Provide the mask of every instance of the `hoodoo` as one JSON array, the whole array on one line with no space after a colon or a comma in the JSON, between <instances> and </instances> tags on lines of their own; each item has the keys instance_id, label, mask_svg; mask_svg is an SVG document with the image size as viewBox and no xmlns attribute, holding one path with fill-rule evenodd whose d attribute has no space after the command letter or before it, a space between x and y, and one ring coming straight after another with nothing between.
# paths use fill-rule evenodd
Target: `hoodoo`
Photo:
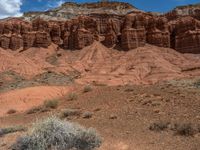
<instances>
[{"instance_id":1,"label":"hoodoo","mask_svg":"<svg viewBox=\"0 0 200 150\"><path fill-rule=\"evenodd\" d=\"M142 47L148 43L156 46L172 48L180 52L187 53L200 53L200 19L198 14L200 9L199 6L178 7L171 12L163 15L155 15L151 13L142 12L129 4L116 2L101 2L97 3L88 3L84 4L68 3L63 4L61 7L45 12L33 12L25 13L23 17L17 19L13 18L0 21L1 30L0 33L0 48L16 50L20 48L25 49L32 47L42 47L47 48L52 42L65 49L81 49L92 44L96 40L102 42L105 46L110 47L118 46L123 50L127 51L138 47Z\"/></svg>"}]
</instances>

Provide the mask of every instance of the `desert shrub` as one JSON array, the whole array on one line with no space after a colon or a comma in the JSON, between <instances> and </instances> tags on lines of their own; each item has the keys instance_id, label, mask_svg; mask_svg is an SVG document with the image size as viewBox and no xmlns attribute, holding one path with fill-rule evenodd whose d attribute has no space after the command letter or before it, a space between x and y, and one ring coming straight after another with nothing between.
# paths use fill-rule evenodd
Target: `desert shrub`
<instances>
[{"instance_id":1,"label":"desert shrub","mask_svg":"<svg viewBox=\"0 0 200 150\"><path fill-rule=\"evenodd\" d=\"M56 109L58 106L58 100L57 99L53 99L51 100L46 100L44 103L44 107L47 108Z\"/></svg>"},{"instance_id":2,"label":"desert shrub","mask_svg":"<svg viewBox=\"0 0 200 150\"><path fill-rule=\"evenodd\" d=\"M80 110L76 109L64 109L61 113L61 118L69 117L70 116L79 116L81 114Z\"/></svg>"},{"instance_id":3,"label":"desert shrub","mask_svg":"<svg viewBox=\"0 0 200 150\"><path fill-rule=\"evenodd\" d=\"M194 83L193 85L195 86L193 87L200 88L200 79L195 82Z\"/></svg>"},{"instance_id":4,"label":"desert shrub","mask_svg":"<svg viewBox=\"0 0 200 150\"><path fill-rule=\"evenodd\" d=\"M47 106L46 108L46 103L45 105L34 107L26 111L26 114L33 114L39 112L45 112L49 111L51 107ZM56 107L57 107L57 106L56 105Z\"/></svg>"},{"instance_id":5,"label":"desert shrub","mask_svg":"<svg viewBox=\"0 0 200 150\"><path fill-rule=\"evenodd\" d=\"M84 94L85 93L92 91L92 87L90 85L86 85L83 90Z\"/></svg>"},{"instance_id":6,"label":"desert shrub","mask_svg":"<svg viewBox=\"0 0 200 150\"><path fill-rule=\"evenodd\" d=\"M166 130L168 127L170 123L169 122L159 121L159 122L151 124L149 128L150 130L159 132L160 131Z\"/></svg>"},{"instance_id":7,"label":"desert shrub","mask_svg":"<svg viewBox=\"0 0 200 150\"><path fill-rule=\"evenodd\" d=\"M197 132L194 127L193 127L191 123L186 123L182 124L175 124L175 130L178 135L187 136L192 136Z\"/></svg>"},{"instance_id":8,"label":"desert shrub","mask_svg":"<svg viewBox=\"0 0 200 150\"><path fill-rule=\"evenodd\" d=\"M76 93L72 92L73 93L69 93L67 97L67 99L71 101L71 100L75 100L79 97L78 96Z\"/></svg>"},{"instance_id":9,"label":"desert shrub","mask_svg":"<svg viewBox=\"0 0 200 150\"><path fill-rule=\"evenodd\" d=\"M11 109L7 111L7 114L13 114L17 112L15 109Z\"/></svg>"},{"instance_id":10,"label":"desert shrub","mask_svg":"<svg viewBox=\"0 0 200 150\"><path fill-rule=\"evenodd\" d=\"M16 132L20 131L24 131L27 129L25 127L19 126L12 126L14 127L2 128L0 130L0 137L7 134Z\"/></svg>"},{"instance_id":11,"label":"desert shrub","mask_svg":"<svg viewBox=\"0 0 200 150\"><path fill-rule=\"evenodd\" d=\"M200 134L200 124L197 124L197 130Z\"/></svg>"},{"instance_id":12,"label":"desert shrub","mask_svg":"<svg viewBox=\"0 0 200 150\"><path fill-rule=\"evenodd\" d=\"M25 136L17 139L16 143L11 147L16 150L48 150L46 149L53 150L68 150L72 149L83 150L91 150L101 145L101 139L93 129L86 129L82 127L81 126L70 122L66 122L54 117L51 117L44 120L40 121L33 125L33 127L31 131Z\"/></svg>"}]
</instances>

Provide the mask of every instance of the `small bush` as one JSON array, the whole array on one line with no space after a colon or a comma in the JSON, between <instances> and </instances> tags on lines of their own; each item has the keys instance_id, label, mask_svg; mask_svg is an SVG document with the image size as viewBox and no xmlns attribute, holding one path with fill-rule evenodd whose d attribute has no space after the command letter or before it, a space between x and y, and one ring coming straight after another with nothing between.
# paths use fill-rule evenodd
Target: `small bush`
<instances>
[{"instance_id":1,"label":"small bush","mask_svg":"<svg viewBox=\"0 0 200 150\"><path fill-rule=\"evenodd\" d=\"M44 102L44 107L47 108L56 109L58 106L58 100L56 99L52 99L54 100L48 100Z\"/></svg>"},{"instance_id":2,"label":"small bush","mask_svg":"<svg viewBox=\"0 0 200 150\"><path fill-rule=\"evenodd\" d=\"M198 124L197 126L197 130L200 134L200 124Z\"/></svg>"},{"instance_id":3,"label":"small bush","mask_svg":"<svg viewBox=\"0 0 200 150\"><path fill-rule=\"evenodd\" d=\"M101 143L102 143L101 139L93 129L86 129L76 124L70 122L66 122L61 120L54 117L50 117L35 124L29 134L23 137L17 139L16 143L12 146L13 149L18 150L48 150L46 149L53 150L66 150L70 149L83 150L92 150L95 148L100 147Z\"/></svg>"},{"instance_id":4,"label":"small bush","mask_svg":"<svg viewBox=\"0 0 200 150\"><path fill-rule=\"evenodd\" d=\"M186 124L176 124L175 127L176 132L178 135L187 136L192 136L197 132L193 126L191 125L193 124L188 123Z\"/></svg>"},{"instance_id":5,"label":"small bush","mask_svg":"<svg viewBox=\"0 0 200 150\"><path fill-rule=\"evenodd\" d=\"M19 126L16 126L12 127L4 128L0 129L0 137L7 134L16 132L20 131L24 131L27 129L25 127Z\"/></svg>"},{"instance_id":6,"label":"small bush","mask_svg":"<svg viewBox=\"0 0 200 150\"><path fill-rule=\"evenodd\" d=\"M200 79L195 82L194 83L193 85L195 86L193 87L200 88Z\"/></svg>"},{"instance_id":7,"label":"small bush","mask_svg":"<svg viewBox=\"0 0 200 150\"><path fill-rule=\"evenodd\" d=\"M149 128L150 130L159 132L167 129L170 123L168 122L163 122L162 121L155 123L151 124Z\"/></svg>"},{"instance_id":8,"label":"small bush","mask_svg":"<svg viewBox=\"0 0 200 150\"><path fill-rule=\"evenodd\" d=\"M13 114L17 112L15 109L12 109L8 110L7 114Z\"/></svg>"},{"instance_id":9,"label":"small bush","mask_svg":"<svg viewBox=\"0 0 200 150\"><path fill-rule=\"evenodd\" d=\"M69 93L68 97L66 98L71 101L73 100L76 100L78 97L76 93Z\"/></svg>"},{"instance_id":10,"label":"small bush","mask_svg":"<svg viewBox=\"0 0 200 150\"><path fill-rule=\"evenodd\" d=\"M85 93L92 91L92 87L90 85L86 85L83 90L84 94Z\"/></svg>"},{"instance_id":11,"label":"small bush","mask_svg":"<svg viewBox=\"0 0 200 150\"><path fill-rule=\"evenodd\" d=\"M64 109L61 113L61 118L65 118L71 116L79 116L81 114L80 110L76 109Z\"/></svg>"}]
</instances>

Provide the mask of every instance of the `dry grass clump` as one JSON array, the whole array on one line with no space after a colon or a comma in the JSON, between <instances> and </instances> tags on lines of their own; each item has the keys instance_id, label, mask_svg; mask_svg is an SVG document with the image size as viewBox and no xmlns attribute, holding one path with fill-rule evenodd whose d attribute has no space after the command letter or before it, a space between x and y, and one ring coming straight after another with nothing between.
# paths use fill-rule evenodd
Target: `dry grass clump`
<instances>
[{"instance_id":1,"label":"dry grass clump","mask_svg":"<svg viewBox=\"0 0 200 150\"><path fill-rule=\"evenodd\" d=\"M191 123L184 123L182 124L175 124L175 130L176 134L183 136L192 136L198 132L195 128Z\"/></svg>"},{"instance_id":2,"label":"dry grass clump","mask_svg":"<svg viewBox=\"0 0 200 150\"><path fill-rule=\"evenodd\" d=\"M0 128L0 137L7 134L21 131L26 131L26 128L22 126L12 126L14 127Z\"/></svg>"},{"instance_id":3,"label":"dry grass clump","mask_svg":"<svg viewBox=\"0 0 200 150\"><path fill-rule=\"evenodd\" d=\"M57 99L53 99L51 100L46 100L43 105L44 105L45 109L46 108L56 109L58 107L58 103L59 103Z\"/></svg>"},{"instance_id":4,"label":"dry grass clump","mask_svg":"<svg viewBox=\"0 0 200 150\"><path fill-rule=\"evenodd\" d=\"M193 87L200 88L200 79L198 80L192 84L195 86Z\"/></svg>"},{"instance_id":5,"label":"dry grass clump","mask_svg":"<svg viewBox=\"0 0 200 150\"><path fill-rule=\"evenodd\" d=\"M63 111L62 109L61 116L59 117L64 118L72 116L80 116L81 112L80 110L76 109L64 109Z\"/></svg>"},{"instance_id":6,"label":"dry grass clump","mask_svg":"<svg viewBox=\"0 0 200 150\"><path fill-rule=\"evenodd\" d=\"M151 124L149 128L150 130L159 132L167 129L170 123L168 122L161 121Z\"/></svg>"},{"instance_id":7,"label":"dry grass clump","mask_svg":"<svg viewBox=\"0 0 200 150\"><path fill-rule=\"evenodd\" d=\"M27 114L33 114L41 111L43 108L42 106L36 106L38 107L34 107L30 109L25 113Z\"/></svg>"},{"instance_id":8,"label":"dry grass clump","mask_svg":"<svg viewBox=\"0 0 200 150\"><path fill-rule=\"evenodd\" d=\"M13 149L18 150L48 150L46 149L53 150L68 150L72 149L81 150L92 150L100 146L102 142L100 136L96 133L94 129L86 129L79 125L70 122L66 122L54 117L51 117L44 120L42 120L33 125L32 129L27 135L17 139L16 143L12 146Z\"/></svg>"},{"instance_id":9,"label":"dry grass clump","mask_svg":"<svg viewBox=\"0 0 200 150\"><path fill-rule=\"evenodd\" d=\"M200 126L198 125L193 124L189 123L172 123L163 121L159 121L159 122L151 124L149 128L152 131L157 131L157 132L166 130L173 131L175 135L186 136L193 136L198 133L200 133Z\"/></svg>"},{"instance_id":10,"label":"dry grass clump","mask_svg":"<svg viewBox=\"0 0 200 150\"><path fill-rule=\"evenodd\" d=\"M67 96L67 100L72 101L73 100L77 100L78 96L76 93L72 92L73 93L69 93Z\"/></svg>"},{"instance_id":11,"label":"dry grass clump","mask_svg":"<svg viewBox=\"0 0 200 150\"><path fill-rule=\"evenodd\" d=\"M43 105L34 107L30 109L25 113L28 114L33 114L39 112L45 112L50 110L51 109L56 109L58 107L59 101L56 99L51 99L53 100L48 100L44 101Z\"/></svg>"},{"instance_id":12,"label":"dry grass clump","mask_svg":"<svg viewBox=\"0 0 200 150\"><path fill-rule=\"evenodd\" d=\"M83 90L84 94L85 93L92 91L92 87L90 85L86 85Z\"/></svg>"}]
</instances>

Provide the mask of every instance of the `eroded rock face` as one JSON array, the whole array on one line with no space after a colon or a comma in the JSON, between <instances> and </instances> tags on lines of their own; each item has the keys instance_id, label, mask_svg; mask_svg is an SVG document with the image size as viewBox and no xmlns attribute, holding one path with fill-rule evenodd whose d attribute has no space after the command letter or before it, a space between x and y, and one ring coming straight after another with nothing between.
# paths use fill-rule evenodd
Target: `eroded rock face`
<instances>
[{"instance_id":1,"label":"eroded rock face","mask_svg":"<svg viewBox=\"0 0 200 150\"><path fill-rule=\"evenodd\" d=\"M144 46L146 42L145 39L146 39L145 30L141 28L142 29L136 29L130 28L128 29L124 29L122 32L121 41L121 45L124 50L128 50L133 49L135 48Z\"/></svg>"},{"instance_id":2,"label":"eroded rock face","mask_svg":"<svg viewBox=\"0 0 200 150\"><path fill-rule=\"evenodd\" d=\"M0 40L0 44L3 49L9 49L10 43L10 36L8 35L1 35Z\"/></svg>"},{"instance_id":3,"label":"eroded rock face","mask_svg":"<svg viewBox=\"0 0 200 150\"><path fill-rule=\"evenodd\" d=\"M200 22L197 17L194 17L194 13L188 16L180 15L177 12L175 16L169 13L165 15L155 15L152 13L147 13L139 11L134 11L124 15L119 15L112 13L107 14L101 13L93 13L86 15L80 15L76 18L63 21L49 21L38 18L31 22L27 22L21 19L9 19L0 21L0 48L16 50L19 49L27 49L33 47L42 47L47 48L52 43L56 44L60 47L71 50L74 49L81 49L92 44L96 40L102 42L107 47L121 47L122 50L131 50L135 48L144 46L146 44L150 44L162 47L170 47L175 49L180 52L188 53L200 53L200 47L199 43L200 37ZM195 9L193 12L197 15L199 9Z\"/></svg>"},{"instance_id":4,"label":"eroded rock face","mask_svg":"<svg viewBox=\"0 0 200 150\"><path fill-rule=\"evenodd\" d=\"M35 32L26 32L28 33L24 33L23 36L23 46L24 50L28 49L29 48L34 47L35 37Z\"/></svg>"},{"instance_id":5,"label":"eroded rock face","mask_svg":"<svg viewBox=\"0 0 200 150\"><path fill-rule=\"evenodd\" d=\"M10 39L10 43L9 48L13 50L16 50L21 48L22 46L23 48L23 40L21 36L19 35L12 35Z\"/></svg>"},{"instance_id":6,"label":"eroded rock face","mask_svg":"<svg viewBox=\"0 0 200 150\"><path fill-rule=\"evenodd\" d=\"M147 43L158 46L163 47L170 47L170 32L168 30L168 22L166 18L162 17L152 17L148 19L147 32Z\"/></svg>"},{"instance_id":7,"label":"eroded rock face","mask_svg":"<svg viewBox=\"0 0 200 150\"><path fill-rule=\"evenodd\" d=\"M174 43L172 48L173 48L180 52L187 53L200 53L200 47L199 42L200 38L199 34L200 26L200 21L197 20L192 17L186 16L188 17L182 17L177 20L178 21L173 22L171 29L172 36L171 37L171 43Z\"/></svg>"},{"instance_id":8,"label":"eroded rock face","mask_svg":"<svg viewBox=\"0 0 200 150\"><path fill-rule=\"evenodd\" d=\"M51 41L49 33L45 32L37 32L35 36L34 47L48 47L51 43Z\"/></svg>"},{"instance_id":9,"label":"eroded rock face","mask_svg":"<svg viewBox=\"0 0 200 150\"><path fill-rule=\"evenodd\" d=\"M185 53L200 53L200 30L197 30L193 31L188 31L183 34L176 37L176 42L175 49L180 52Z\"/></svg>"}]
</instances>

